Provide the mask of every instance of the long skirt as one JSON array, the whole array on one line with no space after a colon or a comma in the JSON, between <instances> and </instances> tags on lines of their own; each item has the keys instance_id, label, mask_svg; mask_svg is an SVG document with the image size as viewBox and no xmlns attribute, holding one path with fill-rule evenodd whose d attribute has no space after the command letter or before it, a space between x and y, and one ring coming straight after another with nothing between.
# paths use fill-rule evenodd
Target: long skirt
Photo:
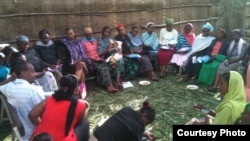
<instances>
[{"instance_id":1,"label":"long skirt","mask_svg":"<svg viewBox=\"0 0 250 141\"><path fill-rule=\"evenodd\" d=\"M201 70L199 74L198 81L205 84L210 85L212 85L215 79L216 74L218 66L226 59L226 56L222 55L217 55L213 61L212 62L204 63L201 68Z\"/></svg>"},{"instance_id":2,"label":"long skirt","mask_svg":"<svg viewBox=\"0 0 250 141\"><path fill-rule=\"evenodd\" d=\"M140 74L144 74L145 73L153 70L153 67L151 63L150 59L147 55L143 54L142 54L140 59L139 60L139 72Z\"/></svg>"},{"instance_id":3,"label":"long skirt","mask_svg":"<svg viewBox=\"0 0 250 141\"><path fill-rule=\"evenodd\" d=\"M236 62L228 65L225 65L225 61L223 62L219 65L219 66L217 70L217 73L221 75L224 73L226 73L232 70L236 70L241 64L240 62Z\"/></svg>"},{"instance_id":4,"label":"long skirt","mask_svg":"<svg viewBox=\"0 0 250 141\"><path fill-rule=\"evenodd\" d=\"M106 62L99 63L93 62L92 65L93 63L93 67L95 71L96 75L97 82L99 85L106 86L106 85L111 83L112 82L111 79L110 69L108 65L109 64L104 63Z\"/></svg>"},{"instance_id":5,"label":"long skirt","mask_svg":"<svg viewBox=\"0 0 250 141\"><path fill-rule=\"evenodd\" d=\"M131 79L138 75L139 63L138 59L136 58L131 58L123 57L124 63L125 75L123 76L125 80L126 79Z\"/></svg>"},{"instance_id":6,"label":"long skirt","mask_svg":"<svg viewBox=\"0 0 250 141\"><path fill-rule=\"evenodd\" d=\"M125 72L124 67L124 62L123 58L116 61L116 67L111 69L111 72L112 78L116 79L117 75L119 75L124 76Z\"/></svg>"},{"instance_id":7,"label":"long skirt","mask_svg":"<svg viewBox=\"0 0 250 141\"><path fill-rule=\"evenodd\" d=\"M192 58L192 57L191 55L188 59L185 69L185 74L186 74L190 77L194 76L198 76L199 75L202 64L203 63L193 63Z\"/></svg>"},{"instance_id":8,"label":"long skirt","mask_svg":"<svg viewBox=\"0 0 250 141\"><path fill-rule=\"evenodd\" d=\"M174 63L179 66L185 66L187 62L188 58L188 56L184 54L179 54L175 53L175 55L174 53L170 62L173 63Z\"/></svg>"},{"instance_id":9,"label":"long skirt","mask_svg":"<svg viewBox=\"0 0 250 141\"><path fill-rule=\"evenodd\" d=\"M160 66L167 65L168 65L174 53L174 50L168 50L162 49L160 48L158 52L158 62Z\"/></svg>"}]
</instances>

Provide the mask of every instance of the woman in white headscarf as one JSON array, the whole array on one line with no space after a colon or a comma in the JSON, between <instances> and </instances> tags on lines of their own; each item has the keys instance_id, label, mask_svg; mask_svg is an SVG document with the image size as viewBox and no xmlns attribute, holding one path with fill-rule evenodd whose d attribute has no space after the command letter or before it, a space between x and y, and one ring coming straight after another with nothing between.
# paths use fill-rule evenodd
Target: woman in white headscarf
<instances>
[{"instance_id":1,"label":"woman in white headscarf","mask_svg":"<svg viewBox=\"0 0 250 141\"><path fill-rule=\"evenodd\" d=\"M187 81L190 77L194 77L198 76L202 65L202 62L198 62L197 59L199 57L205 56L207 53L207 49L211 43L215 38L214 36L211 36L211 31L212 33L214 29L213 26L209 23L207 23L202 26L202 33L198 35L197 35L191 48L191 51L188 53L187 54L188 59L185 68L185 73L182 79L183 82Z\"/></svg>"}]
</instances>

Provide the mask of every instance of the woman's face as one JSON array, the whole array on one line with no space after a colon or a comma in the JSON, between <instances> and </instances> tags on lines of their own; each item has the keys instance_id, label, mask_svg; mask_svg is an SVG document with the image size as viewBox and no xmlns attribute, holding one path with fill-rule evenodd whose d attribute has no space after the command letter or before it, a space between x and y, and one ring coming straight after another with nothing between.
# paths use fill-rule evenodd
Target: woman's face
<instances>
[{"instance_id":1,"label":"woman's face","mask_svg":"<svg viewBox=\"0 0 250 141\"><path fill-rule=\"evenodd\" d=\"M71 29L66 32L67 36L70 40L73 40L75 38L75 34L73 30Z\"/></svg>"},{"instance_id":2,"label":"woman's face","mask_svg":"<svg viewBox=\"0 0 250 141\"><path fill-rule=\"evenodd\" d=\"M186 25L188 26L185 26L184 31L185 34L189 34L191 32L192 28L190 25Z\"/></svg>"},{"instance_id":3,"label":"woman's face","mask_svg":"<svg viewBox=\"0 0 250 141\"><path fill-rule=\"evenodd\" d=\"M143 125L147 125L151 123L153 121L149 121L148 117L145 113L143 114L142 115L142 120L141 118Z\"/></svg>"},{"instance_id":4,"label":"woman's face","mask_svg":"<svg viewBox=\"0 0 250 141\"><path fill-rule=\"evenodd\" d=\"M121 27L118 32L119 32L120 35L125 35L126 33L126 29L123 27Z\"/></svg>"},{"instance_id":5,"label":"woman's face","mask_svg":"<svg viewBox=\"0 0 250 141\"><path fill-rule=\"evenodd\" d=\"M45 44L47 44L49 40L49 34L43 34L41 38L41 41Z\"/></svg>"},{"instance_id":6,"label":"woman's face","mask_svg":"<svg viewBox=\"0 0 250 141\"><path fill-rule=\"evenodd\" d=\"M139 30L138 28L134 28L131 32L132 35L135 36L138 34Z\"/></svg>"},{"instance_id":7,"label":"woman's face","mask_svg":"<svg viewBox=\"0 0 250 141\"><path fill-rule=\"evenodd\" d=\"M154 30L154 25L149 25L147 30L148 30L149 33L152 33Z\"/></svg>"},{"instance_id":8,"label":"woman's face","mask_svg":"<svg viewBox=\"0 0 250 141\"><path fill-rule=\"evenodd\" d=\"M107 29L105 29L103 33L104 37L110 37L111 33L111 31L108 27Z\"/></svg>"},{"instance_id":9,"label":"woman's face","mask_svg":"<svg viewBox=\"0 0 250 141\"><path fill-rule=\"evenodd\" d=\"M173 24L167 24L166 27L167 31L169 31L169 32L173 30Z\"/></svg>"},{"instance_id":10,"label":"woman's face","mask_svg":"<svg viewBox=\"0 0 250 141\"><path fill-rule=\"evenodd\" d=\"M219 90L222 95L225 95L228 91L229 86L229 82L227 81L222 77L220 77L219 82Z\"/></svg>"},{"instance_id":11,"label":"woman's face","mask_svg":"<svg viewBox=\"0 0 250 141\"><path fill-rule=\"evenodd\" d=\"M221 39L224 38L224 34L221 30L217 30L215 35L217 39Z\"/></svg>"},{"instance_id":12,"label":"woman's face","mask_svg":"<svg viewBox=\"0 0 250 141\"><path fill-rule=\"evenodd\" d=\"M205 28L205 29L202 30L203 36L205 36L205 37L210 35L210 30Z\"/></svg>"},{"instance_id":13,"label":"woman's face","mask_svg":"<svg viewBox=\"0 0 250 141\"><path fill-rule=\"evenodd\" d=\"M19 45L19 49L21 52L27 50L29 46L29 43L27 42L20 42Z\"/></svg>"},{"instance_id":14,"label":"woman's face","mask_svg":"<svg viewBox=\"0 0 250 141\"><path fill-rule=\"evenodd\" d=\"M238 34L234 33L232 35L232 39L236 41L237 41L241 38L240 37Z\"/></svg>"}]
</instances>

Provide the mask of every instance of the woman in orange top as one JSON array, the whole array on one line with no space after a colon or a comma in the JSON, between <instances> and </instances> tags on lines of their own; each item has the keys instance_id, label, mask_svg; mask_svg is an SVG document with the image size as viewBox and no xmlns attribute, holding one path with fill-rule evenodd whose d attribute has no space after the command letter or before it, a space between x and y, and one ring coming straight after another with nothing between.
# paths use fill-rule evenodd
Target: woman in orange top
<instances>
[{"instance_id":1,"label":"woman in orange top","mask_svg":"<svg viewBox=\"0 0 250 141\"><path fill-rule=\"evenodd\" d=\"M32 122L37 125L36 129L32 133L31 139L37 134L42 132L46 132L51 135L54 141L75 141L79 140L84 141L88 141L89 135L89 124L84 117L87 113L89 106L88 102L84 100L78 98L79 92L77 76L70 74L63 76L60 80L60 89L56 91L53 95L49 97L44 101L39 104L29 113L29 117Z\"/></svg>"}]
</instances>

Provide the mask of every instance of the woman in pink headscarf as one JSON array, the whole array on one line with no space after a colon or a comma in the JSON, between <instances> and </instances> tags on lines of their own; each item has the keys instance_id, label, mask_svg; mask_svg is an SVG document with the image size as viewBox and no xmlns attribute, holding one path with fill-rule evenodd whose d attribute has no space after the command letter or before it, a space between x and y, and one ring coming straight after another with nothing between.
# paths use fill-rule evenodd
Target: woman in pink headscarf
<instances>
[{"instance_id":1,"label":"woman in pink headscarf","mask_svg":"<svg viewBox=\"0 0 250 141\"><path fill-rule=\"evenodd\" d=\"M173 63L175 70L176 75L179 71L179 68L185 66L185 62L186 62L188 58L185 54L191 51L191 47L195 39L194 27L193 26L191 23L186 23L183 29L183 33L180 33L178 36L177 44L175 50L175 52L170 62Z\"/></svg>"}]
</instances>

